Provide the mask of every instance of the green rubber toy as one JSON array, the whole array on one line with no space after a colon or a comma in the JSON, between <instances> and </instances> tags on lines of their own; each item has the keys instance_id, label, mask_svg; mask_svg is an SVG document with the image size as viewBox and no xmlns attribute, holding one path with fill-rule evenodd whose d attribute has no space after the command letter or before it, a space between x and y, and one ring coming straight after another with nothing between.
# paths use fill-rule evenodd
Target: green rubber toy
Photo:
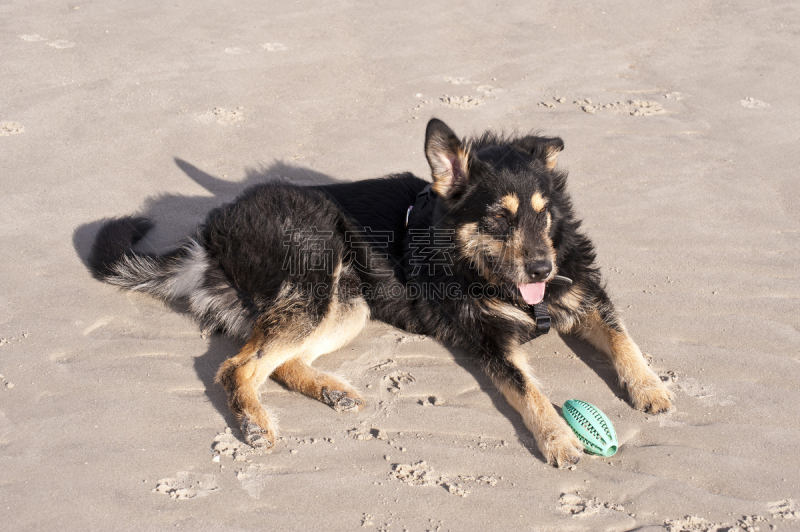
<instances>
[{"instance_id":1,"label":"green rubber toy","mask_svg":"<svg viewBox=\"0 0 800 532\"><path fill-rule=\"evenodd\" d=\"M605 414L596 407L587 402L575 399L571 399L566 401L562 407L562 414L576 435L584 446L587 452L606 457L614 455L617 451L619 445L613 425Z\"/></svg>"}]
</instances>

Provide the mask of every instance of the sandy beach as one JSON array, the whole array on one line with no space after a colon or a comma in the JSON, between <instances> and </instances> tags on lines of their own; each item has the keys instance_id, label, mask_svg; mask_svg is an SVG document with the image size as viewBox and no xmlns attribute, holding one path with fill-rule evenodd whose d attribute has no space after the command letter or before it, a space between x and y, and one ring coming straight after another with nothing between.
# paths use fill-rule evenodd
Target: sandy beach
<instances>
[{"instance_id":1,"label":"sandy beach","mask_svg":"<svg viewBox=\"0 0 800 532\"><path fill-rule=\"evenodd\" d=\"M0 4L0 181L4 205L0 216L0 530L128 530L621 531L800 530L800 143L800 3L788 1L560 2L426 2L95 1L55 2L17 0ZM494 131L538 132L563 138L566 148L559 158L584 228L594 241L607 286L632 335L675 395L675 410L654 417L631 408L608 361L585 343L553 332L524 346L529 360L554 405L577 397L600 407L614 423L622 446L612 458L584 457L573 471L548 467L519 416L465 353L374 321L348 346L315 362L319 368L346 376L370 403L360 413L340 413L268 380L260 398L280 419L281 439L273 452L257 452L244 443L214 372L239 346L232 340L204 333L183 308L93 280L84 262L100 223L105 218L139 213L157 222L140 248L161 253L189 234L210 209L231 200L248 185L276 178L307 184L354 181L406 170L430 178L422 147L426 122L439 117L462 136Z\"/></svg>"}]
</instances>

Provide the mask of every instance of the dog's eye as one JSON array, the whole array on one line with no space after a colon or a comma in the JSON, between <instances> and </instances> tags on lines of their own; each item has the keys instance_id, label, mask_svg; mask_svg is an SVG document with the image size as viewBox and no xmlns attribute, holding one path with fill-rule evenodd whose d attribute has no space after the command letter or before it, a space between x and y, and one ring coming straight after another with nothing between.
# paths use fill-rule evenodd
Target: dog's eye
<instances>
[{"instance_id":1,"label":"dog's eye","mask_svg":"<svg viewBox=\"0 0 800 532\"><path fill-rule=\"evenodd\" d=\"M504 231L511 227L512 223L507 213L497 213L490 215L491 225L499 230Z\"/></svg>"}]
</instances>

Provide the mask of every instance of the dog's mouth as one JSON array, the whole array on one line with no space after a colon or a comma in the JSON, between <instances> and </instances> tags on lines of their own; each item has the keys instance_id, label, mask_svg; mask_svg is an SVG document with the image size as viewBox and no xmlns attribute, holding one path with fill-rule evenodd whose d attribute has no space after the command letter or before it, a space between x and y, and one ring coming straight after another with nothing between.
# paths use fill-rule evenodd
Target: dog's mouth
<instances>
[{"instance_id":1,"label":"dog's mouth","mask_svg":"<svg viewBox=\"0 0 800 532\"><path fill-rule=\"evenodd\" d=\"M546 286L545 282L539 282L535 283L518 284L517 287L524 301L529 305L536 305L542 302L544 295Z\"/></svg>"}]
</instances>

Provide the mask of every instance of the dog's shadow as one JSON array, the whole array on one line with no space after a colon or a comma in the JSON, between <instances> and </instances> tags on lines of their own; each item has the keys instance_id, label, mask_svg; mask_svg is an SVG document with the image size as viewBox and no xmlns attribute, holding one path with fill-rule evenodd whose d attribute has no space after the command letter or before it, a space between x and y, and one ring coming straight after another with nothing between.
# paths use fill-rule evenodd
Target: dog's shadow
<instances>
[{"instance_id":1,"label":"dog's shadow","mask_svg":"<svg viewBox=\"0 0 800 532\"><path fill-rule=\"evenodd\" d=\"M221 384L215 382L216 372L222 363L237 352L240 346L236 341L219 334L210 335L206 353L194 359L194 368L205 388L205 395L224 418L228 427L238 427L238 422L228 406L227 395Z\"/></svg>"},{"instance_id":2,"label":"dog's shadow","mask_svg":"<svg viewBox=\"0 0 800 532\"><path fill-rule=\"evenodd\" d=\"M490 398L495 409L510 420L519 441L528 451L537 456L540 460L545 461L544 457L539 450L531 433L526 427L519 413L511 406L491 380L480 367L477 361L472 358L468 353L458 349L450 348L454 361L473 376L481 390Z\"/></svg>"},{"instance_id":3,"label":"dog's shadow","mask_svg":"<svg viewBox=\"0 0 800 532\"><path fill-rule=\"evenodd\" d=\"M247 171L245 179L238 182L230 182L211 175L183 160L176 158L175 163L187 176L204 189L208 194L193 196L170 194L157 195L146 199L142 207L136 215L148 218L156 222L155 226L137 246L140 250L153 253L162 253L177 246L179 242L194 234L198 225L202 223L209 211L234 199L247 188L257 184L278 181L307 186L333 184L341 182L330 176L302 167L276 162L269 166ZM238 343L219 334L209 334L206 353L194 359L194 368L205 387L205 395L225 419L228 425L235 428L238 424L227 405L227 397L222 387L214 382L217 369L225 360L235 354L239 348ZM88 267L88 258L96 235L106 219L80 225L73 233L73 247L84 265ZM189 313L188 306L181 302L166 302L169 308L178 312Z\"/></svg>"},{"instance_id":4,"label":"dog's shadow","mask_svg":"<svg viewBox=\"0 0 800 532\"><path fill-rule=\"evenodd\" d=\"M618 375L609 358L598 350L583 340L574 336L564 335L559 335L570 350L589 367L601 378L616 397L624 401L628 401L628 396L627 392L620 383Z\"/></svg>"}]
</instances>

